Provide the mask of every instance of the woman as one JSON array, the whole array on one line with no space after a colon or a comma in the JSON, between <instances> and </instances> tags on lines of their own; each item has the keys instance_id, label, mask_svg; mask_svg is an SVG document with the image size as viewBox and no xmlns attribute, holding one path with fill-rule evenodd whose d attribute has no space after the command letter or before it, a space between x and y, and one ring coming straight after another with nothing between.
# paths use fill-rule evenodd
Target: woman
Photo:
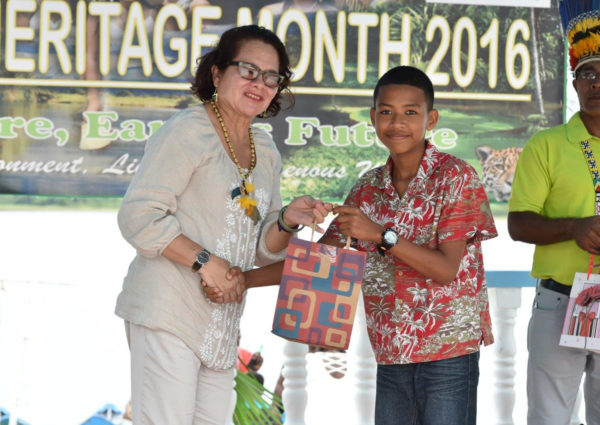
<instances>
[{"instance_id":1,"label":"woman","mask_svg":"<svg viewBox=\"0 0 600 425\"><path fill-rule=\"evenodd\" d=\"M137 250L117 302L116 314L124 319L131 353L133 422L137 424L223 424L231 413L230 403L243 303L243 289L234 275L225 276L234 265L244 270L281 260L293 230L313 222L322 222L332 206L306 196L298 198L282 209L279 188L281 157L268 133L249 126L256 115L274 116L281 109L282 95L289 91L289 59L282 43L271 31L257 26L232 28L223 34L217 46L200 60L192 90L205 103L176 113L147 143L145 154L124 198L118 217L121 233ZM241 301L219 305L210 303L203 294L202 285L217 289L226 301Z\"/></svg>"}]
</instances>

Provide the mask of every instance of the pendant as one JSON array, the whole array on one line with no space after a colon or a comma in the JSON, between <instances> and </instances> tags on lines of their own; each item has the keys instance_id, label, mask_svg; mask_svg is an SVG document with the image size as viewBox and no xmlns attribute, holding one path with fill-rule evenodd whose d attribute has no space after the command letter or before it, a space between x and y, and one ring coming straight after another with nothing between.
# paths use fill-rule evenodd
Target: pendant
<instances>
[{"instance_id":1,"label":"pendant","mask_svg":"<svg viewBox=\"0 0 600 425\"><path fill-rule=\"evenodd\" d=\"M250 195L254 190L254 186L252 183L242 180L242 184L238 187L234 188L231 193L231 199L236 199L234 198L241 197L238 201L240 208L244 210L246 215L253 220L254 224L257 224L261 219L261 217L257 207L257 201L253 199Z\"/></svg>"},{"instance_id":2,"label":"pendant","mask_svg":"<svg viewBox=\"0 0 600 425\"><path fill-rule=\"evenodd\" d=\"M258 208L254 207L251 212L249 216L253 221L255 225L261 220L261 218Z\"/></svg>"},{"instance_id":3,"label":"pendant","mask_svg":"<svg viewBox=\"0 0 600 425\"><path fill-rule=\"evenodd\" d=\"M240 196L242 192L240 187L237 187L233 189L231 193L231 199L235 199L236 197Z\"/></svg>"},{"instance_id":4,"label":"pendant","mask_svg":"<svg viewBox=\"0 0 600 425\"><path fill-rule=\"evenodd\" d=\"M243 195L239 200L240 207L245 211L246 215L252 219L255 224L260 220L260 214L257 208L257 201L253 199L247 195Z\"/></svg>"},{"instance_id":5,"label":"pendant","mask_svg":"<svg viewBox=\"0 0 600 425\"><path fill-rule=\"evenodd\" d=\"M248 194L254 190L254 186L250 183L245 181L243 179L240 186L233 189L231 193L231 199L235 199L237 197L241 195L243 196L247 196Z\"/></svg>"}]
</instances>

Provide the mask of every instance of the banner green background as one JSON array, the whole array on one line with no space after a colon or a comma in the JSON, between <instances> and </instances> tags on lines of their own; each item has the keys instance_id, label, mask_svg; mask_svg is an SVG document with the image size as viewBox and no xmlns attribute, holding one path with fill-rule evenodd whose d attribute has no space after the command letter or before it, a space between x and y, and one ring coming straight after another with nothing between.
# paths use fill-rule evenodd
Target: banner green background
<instances>
[{"instance_id":1,"label":"banner green background","mask_svg":"<svg viewBox=\"0 0 600 425\"><path fill-rule=\"evenodd\" d=\"M7 0L0 9L1 37L0 56L0 194L87 196L122 196L139 162L148 136L175 112L195 102L188 88L197 55L206 52L222 32L235 24L258 23L274 29L285 42L296 71L293 83L296 100L295 107L268 121L255 121L271 132L283 157L282 194L285 202L304 192L339 203L361 173L387 160L387 151L376 139L369 121L372 89L380 75L392 66L410 64L425 70L434 82L440 122L430 137L439 149L459 156L474 165L481 174L496 214L504 214L518 150L536 130L562 123L564 45L557 8L497 7L404 1L388 1L366 4L358 0L276 3L228 0L195 7L193 2L161 3L129 1L115 2L46 0L39 5L33 0ZM91 60L84 60L92 50L82 31L95 30L99 51ZM89 108L95 90L101 90L102 108ZM100 78L88 77L96 67Z\"/></svg>"}]
</instances>

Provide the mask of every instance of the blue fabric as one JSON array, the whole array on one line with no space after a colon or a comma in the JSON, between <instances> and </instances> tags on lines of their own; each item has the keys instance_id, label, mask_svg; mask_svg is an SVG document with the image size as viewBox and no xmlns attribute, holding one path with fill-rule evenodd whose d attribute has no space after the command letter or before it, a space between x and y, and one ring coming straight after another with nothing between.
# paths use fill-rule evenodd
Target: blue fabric
<instances>
[{"instance_id":1,"label":"blue fabric","mask_svg":"<svg viewBox=\"0 0 600 425\"><path fill-rule=\"evenodd\" d=\"M375 416L375 425L476 425L477 388L479 376L479 352L467 355L438 361L398 365L378 365Z\"/></svg>"}]
</instances>

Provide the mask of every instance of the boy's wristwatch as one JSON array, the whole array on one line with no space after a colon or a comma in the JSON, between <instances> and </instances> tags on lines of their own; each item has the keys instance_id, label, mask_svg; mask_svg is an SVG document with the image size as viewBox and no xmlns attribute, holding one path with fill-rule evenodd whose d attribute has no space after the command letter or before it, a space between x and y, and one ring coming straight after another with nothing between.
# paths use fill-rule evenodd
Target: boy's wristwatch
<instances>
[{"instance_id":1,"label":"boy's wristwatch","mask_svg":"<svg viewBox=\"0 0 600 425\"><path fill-rule=\"evenodd\" d=\"M193 272L197 272L210 260L211 254L207 249L203 249L197 253L195 260L192 266L192 270Z\"/></svg>"},{"instance_id":2,"label":"boy's wristwatch","mask_svg":"<svg viewBox=\"0 0 600 425\"><path fill-rule=\"evenodd\" d=\"M377 247L378 251L382 256L387 251L397 244L399 238L398 234L394 229L390 228L386 228L382 233L382 242Z\"/></svg>"}]
</instances>

